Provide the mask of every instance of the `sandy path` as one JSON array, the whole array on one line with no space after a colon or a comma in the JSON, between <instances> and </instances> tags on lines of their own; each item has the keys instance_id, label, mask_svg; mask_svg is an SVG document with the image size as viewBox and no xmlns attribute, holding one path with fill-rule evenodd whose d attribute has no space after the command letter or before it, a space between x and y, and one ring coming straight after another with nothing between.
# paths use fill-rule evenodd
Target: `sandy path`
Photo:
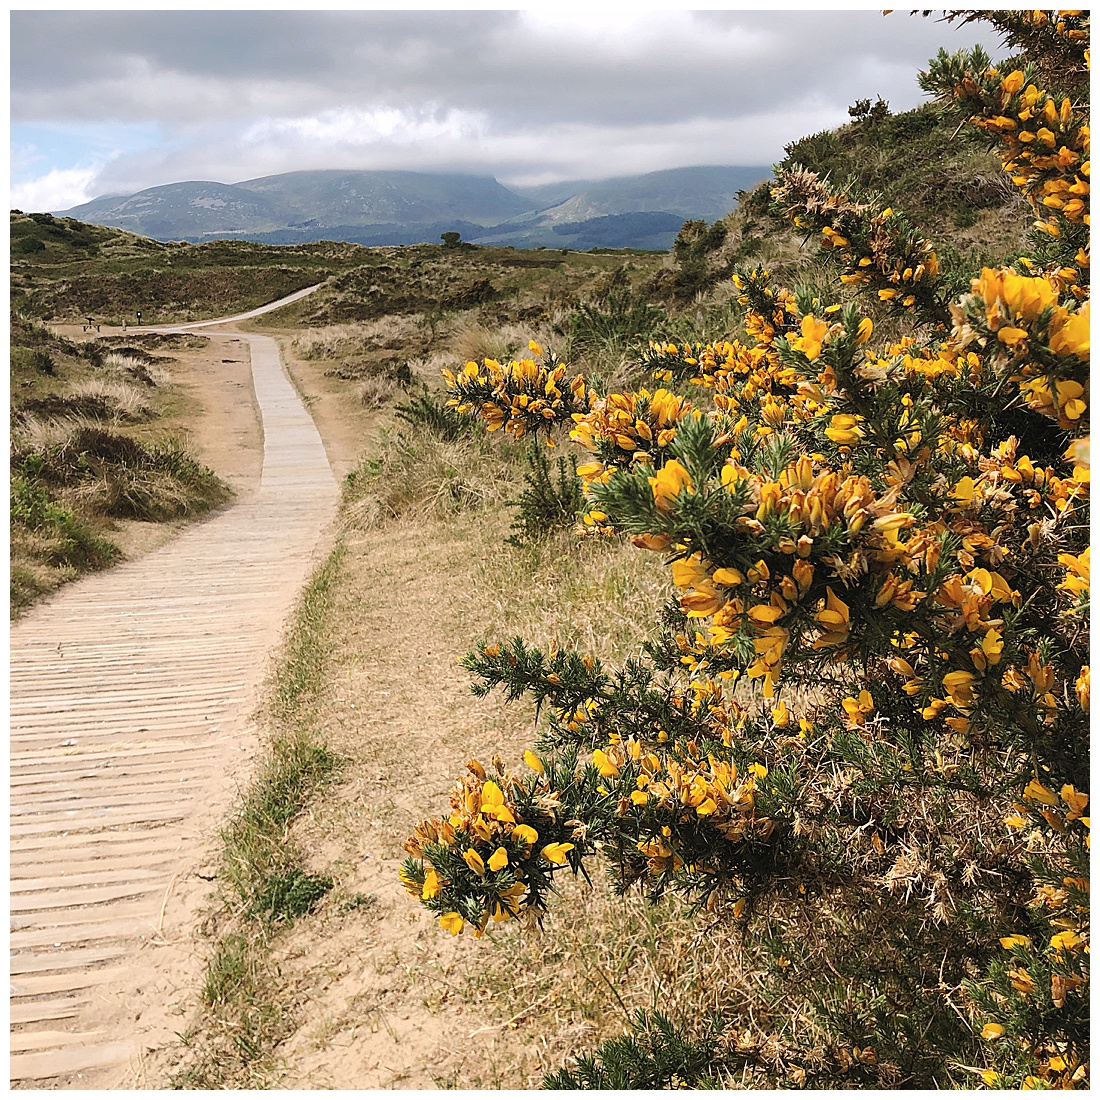
<instances>
[{"instance_id":1,"label":"sandy path","mask_svg":"<svg viewBox=\"0 0 1100 1100\"><path fill-rule=\"evenodd\" d=\"M291 604L324 546L323 533L334 514L339 493L316 429L284 372L274 340L247 334L255 391L264 431L263 473L258 491L137 561L72 585L13 625L11 633L11 1079L24 1087L140 1087L142 1051L169 1039L184 1023L176 1012L201 971L186 934L210 888L204 858L256 742L249 725L268 656Z\"/></svg>"}]
</instances>

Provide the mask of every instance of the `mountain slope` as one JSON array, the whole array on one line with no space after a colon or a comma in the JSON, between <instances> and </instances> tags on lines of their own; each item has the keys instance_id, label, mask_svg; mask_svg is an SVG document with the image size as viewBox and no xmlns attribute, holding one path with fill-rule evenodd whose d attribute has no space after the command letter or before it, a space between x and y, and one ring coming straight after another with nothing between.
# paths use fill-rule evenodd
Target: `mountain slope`
<instances>
[{"instance_id":1,"label":"mountain slope","mask_svg":"<svg viewBox=\"0 0 1100 1100\"><path fill-rule=\"evenodd\" d=\"M737 206L737 192L768 178L768 168L702 167L670 170L592 183L588 181L564 182L519 194L490 177L448 173L325 170L285 173L231 184L191 181L150 188L130 196L101 197L65 212L63 216L127 230L156 239L202 241L226 236L272 243L301 243L331 238L378 245L438 241L441 232L459 231L466 240L512 246L587 249L593 247L630 247L668 249L682 220L719 218Z\"/></svg>"},{"instance_id":2,"label":"mountain slope","mask_svg":"<svg viewBox=\"0 0 1100 1100\"><path fill-rule=\"evenodd\" d=\"M565 201L542 212L542 218L551 224L574 223L604 216L646 212L658 212L676 215L684 219L717 220L737 207L739 191L750 189L772 175L769 167L702 166L667 170L610 180L588 186Z\"/></svg>"},{"instance_id":3,"label":"mountain slope","mask_svg":"<svg viewBox=\"0 0 1100 1100\"><path fill-rule=\"evenodd\" d=\"M281 214L266 197L243 187L205 181L188 181L151 188L126 197L100 198L66 211L62 216L123 229L160 240L179 239L214 232L235 232L272 230L281 224Z\"/></svg>"},{"instance_id":4,"label":"mountain slope","mask_svg":"<svg viewBox=\"0 0 1100 1100\"><path fill-rule=\"evenodd\" d=\"M236 187L265 197L280 210L289 225L361 225L423 223L456 218L477 224L493 224L531 209L530 202L505 188L493 178L459 174L434 174L405 171L356 171L322 170L286 173L243 182Z\"/></svg>"}]
</instances>

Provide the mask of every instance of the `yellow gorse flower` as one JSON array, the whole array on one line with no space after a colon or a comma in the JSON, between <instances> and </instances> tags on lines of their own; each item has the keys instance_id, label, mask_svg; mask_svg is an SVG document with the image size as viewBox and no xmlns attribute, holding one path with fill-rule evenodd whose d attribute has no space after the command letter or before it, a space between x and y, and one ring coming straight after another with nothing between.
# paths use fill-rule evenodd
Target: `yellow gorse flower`
<instances>
[{"instance_id":1,"label":"yellow gorse flower","mask_svg":"<svg viewBox=\"0 0 1100 1100\"><path fill-rule=\"evenodd\" d=\"M541 855L551 863L556 864L564 864L566 861L567 853L573 849L575 845L568 843L552 843L545 846L541 849Z\"/></svg>"},{"instance_id":2,"label":"yellow gorse flower","mask_svg":"<svg viewBox=\"0 0 1100 1100\"><path fill-rule=\"evenodd\" d=\"M678 460L672 459L657 472L656 476L649 479L649 483L653 491L654 500L658 510L666 513L671 511L676 498L682 492L694 492L692 480L689 472Z\"/></svg>"},{"instance_id":3,"label":"yellow gorse flower","mask_svg":"<svg viewBox=\"0 0 1100 1100\"><path fill-rule=\"evenodd\" d=\"M456 936L462 932L465 922L464 918L457 912L452 911L440 915L439 922L441 927L452 935Z\"/></svg>"}]
</instances>

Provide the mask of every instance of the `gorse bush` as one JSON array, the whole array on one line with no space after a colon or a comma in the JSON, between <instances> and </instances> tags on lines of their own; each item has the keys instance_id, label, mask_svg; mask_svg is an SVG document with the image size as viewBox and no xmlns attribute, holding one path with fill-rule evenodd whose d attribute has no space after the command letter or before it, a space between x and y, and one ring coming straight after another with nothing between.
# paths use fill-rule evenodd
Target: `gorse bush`
<instances>
[{"instance_id":1,"label":"gorse bush","mask_svg":"<svg viewBox=\"0 0 1100 1100\"><path fill-rule=\"evenodd\" d=\"M568 327L570 346L574 352L592 357L597 360L613 360L625 354L634 344L651 336L663 320L661 311L639 298L623 280L614 282L599 299L579 305L569 318Z\"/></svg>"},{"instance_id":2,"label":"gorse bush","mask_svg":"<svg viewBox=\"0 0 1100 1100\"><path fill-rule=\"evenodd\" d=\"M632 1022L633 1034L609 1041L596 1056L581 1056L575 1060L575 1065L545 1077L545 1088L557 1090L578 1089L590 1090L660 1088L719 1088L723 1063L720 1038L723 1028L721 1017L713 1018L703 1035L695 1040L685 1037L666 1016L658 1012L650 1014L638 1012Z\"/></svg>"},{"instance_id":3,"label":"gorse bush","mask_svg":"<svg viewBox=\"0 0 1100 1100\"><path fill-rule=\"evenodd\" d=\"M444 404L427 391L416 394L406 402L395 406L394 415L415 430L425 430L443 440L454 441L470 433L473 427L470 420Z\"/></svg>"},{"instance_id":4,"label":"gorse bush","mask_svg":"<svg viewBox=\"0 0 1100 1100\"><path fill-rule=\"evenodd\" d=\"M514 503L517 510L516 518L512 525L512 535L505 541L520 547L527 541L536 540L577 523L585 498L577 473L576 456L558 456L555 478L544 450L532 442L525 457L527 471L524 476L525 489Z\"/></svg>"},{"instance_id":5,"label":"gorse bush","mask_svg":"<svg viewBox=\"0 0 1100 1100\"><path fill-rule=\"evenodd\" d=\"M1075 1088L1088 1086L1089 316L1087 12L989 13L1023 55L998 68L980 51L936 58L921 84L990 141L1037 218L1027 251L1012 266L975 269L961 290L943 278L937 248L897 210L793 165L777 174L771 197L792 223L817 239L835 281L828 290L779 287L761 268L734 273L746 339L682 345L655 340L641 359L671 389L601 394L535 345L531 360L473 363L447 379L453 405L515 435L565 432L585 451L586 526L662 556L678 595L671 605L652 607L654 630L644 654L611 668L595 654L533 647L519 638L481 645L463 659L480 697L495 689L533 702L544 720L521 769L471 760L442 815L416 825L400 878L452 935L512 920L540 921L558 873L585 874L602 857L621 891L680 892L740 936L741 964L758 971L755 998L701 1007L695 1022L649 1019L547 1082L558 1087L633 1087L708 1082L732 1066L739 1086ZM723 1018L708 1032L699 1023L715 1007ZM1074 99L1049 84L1064 71ZM800 1011L777 1011L796 988ZM876 338L876 319L901 337ZM694 382L690 400L673 390Z\"/></svg>"}]
</instances>

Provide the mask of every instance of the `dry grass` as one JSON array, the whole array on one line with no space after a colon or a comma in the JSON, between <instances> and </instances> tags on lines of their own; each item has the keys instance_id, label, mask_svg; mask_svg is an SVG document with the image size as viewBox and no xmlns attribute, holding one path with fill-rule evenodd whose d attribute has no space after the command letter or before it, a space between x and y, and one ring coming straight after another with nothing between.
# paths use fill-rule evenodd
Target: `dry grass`
<instances>
[{"instance_id":1,"label":"dry grass","mask_svg":"<svg viewBox=\"0 0 1100 1100\"><path fill-rule=\"evenodd\" d=\"M363 530L402 516L446 518L460 513L478 512L493 505L500 506L518 490L519 476L508 447L496 447L475 435L453 441L440 439L425 431L405 430L382 435L376 457L369 457L348 477L345 502L348 523Z\"/></svg>"},{"instance_id":2,"label":"dry grass","mask_svg":"<svg viewBox=\"0 0 1100 1100\"><path fill-rule=\"evenodd\" d=\"M581 881L565 883L541 929L504 926L469 959L461 976L463 995L489 1012L496 1022L481 1035L479 1058L459 1072L452 1084L457 1088L538 1088L545 1073L558 1069L573 1056L627 1030L635 1010L658 1010L675 1020L700 1020L709 1010L747 999L752 980L739 966L736 940L730 924L701 920L671 897L654 906L637 896L617 897L602 880L589 885Z\"/></svg>"},{"instance_id":3,"label":"dry grass","mask_svg":"<svg viewBox=\"0 0 1100 1100\"><path fill-rule=\"evenodd\" d=\"M84 418L45 420L32 418L13 429L11 443L13 472L35 480L62 504L90 518L131 518L158 521L199 514L227 500L231 494L226 485L190 455L181 440L171 437L141 442L124 433L106 429L100 420Z\"/></svg>"},{"instance_id":4,"label":"dry grass","mask_svg":"<svg viewBox=\"0 0 1100 1100\"><path fill-rule=\"evenodd\" d=\"M437 388L442 386L441 373L444 368L454 369L457 364L457 355L446 351L436 352L428 356L411 358L407 364L409 370L414 381L419 382L430 388Z\"/></svg>"},{"instance_id":5,"label":"dry grass","mask_svg":"<svg viewBox=\"0 0 1100 1100\"><path fill-rule=\"evenodd\" d=\"M341 323L305 330L294 336L292 347L300 357L307 360L341 360L371 352L396 344L404 344L416 338L423 325L422 317L415 315L392 315L373 321Z\"/></svg>"},{"instance_id":6,"label":"dry grass","mask_svg":"<svg viewBox=\"0 0 1100 1100\"><path fill-rule=\"evenodd\" d=\"M652 628L652 607L661 605L671 588L665 571L659 567L659 556L637 550L626 540L579 536L573 531L563 531L523 549L488 555L479 564L478 587L485 593L487 609L492 616L491 635L498 641L518 634L531 644L545 648L553 643L615 661L636 655Z\"/></svg>"},{"instance_id":7,"label":"dry grass","mask_svg":"<svg viewBox=\"0 0 1100 1100\"><path fill-rule=\"evenodd\" d=\"M132 383L116 378L89 378L73 384L66 395L78 404L91 402L100 404L106 414L105 419L117 422L140 422L150 418L155 414L152 404L140 388Z\"/></svg>"},{"instance_id":8,"label":"dry grass","mask_svg":"<svg viewBox=\"0 0 1100 1100\"><path fill-rule=\"evenodd\" d=\"M380 408L389 403L401 392L401 388L395 379L383 375L369 377L359 384L356 392L360 402L366 409L375 409Z\"/></svg>"},{"instance_id":9,"label":"dry grass","mask_svg":"<svg viewBox=\"0 0 1100 1100\"><path fill-rule=\"evenodd\" d=\"M528 342L534 340L544 347L560 347L563 338L555 335L552 325L544 322L528 326L516 324L488 327L478 322L467 322L452 332L448 344L456 359L462 362L490 358L501 360L529 355Z\"/></svg>"},{"instance_id":10,"label":"dry grass","mask_svg":"<svg viewBox=\"0 0 1100 1100\"><path fill-rule=\"evenodd\" d=\"M171 382L171 375L163 366L147 359L121 353L109 353L103 359L103 369L136 380L147 386L161 387Z\"/></svg>"}]
</instances>

